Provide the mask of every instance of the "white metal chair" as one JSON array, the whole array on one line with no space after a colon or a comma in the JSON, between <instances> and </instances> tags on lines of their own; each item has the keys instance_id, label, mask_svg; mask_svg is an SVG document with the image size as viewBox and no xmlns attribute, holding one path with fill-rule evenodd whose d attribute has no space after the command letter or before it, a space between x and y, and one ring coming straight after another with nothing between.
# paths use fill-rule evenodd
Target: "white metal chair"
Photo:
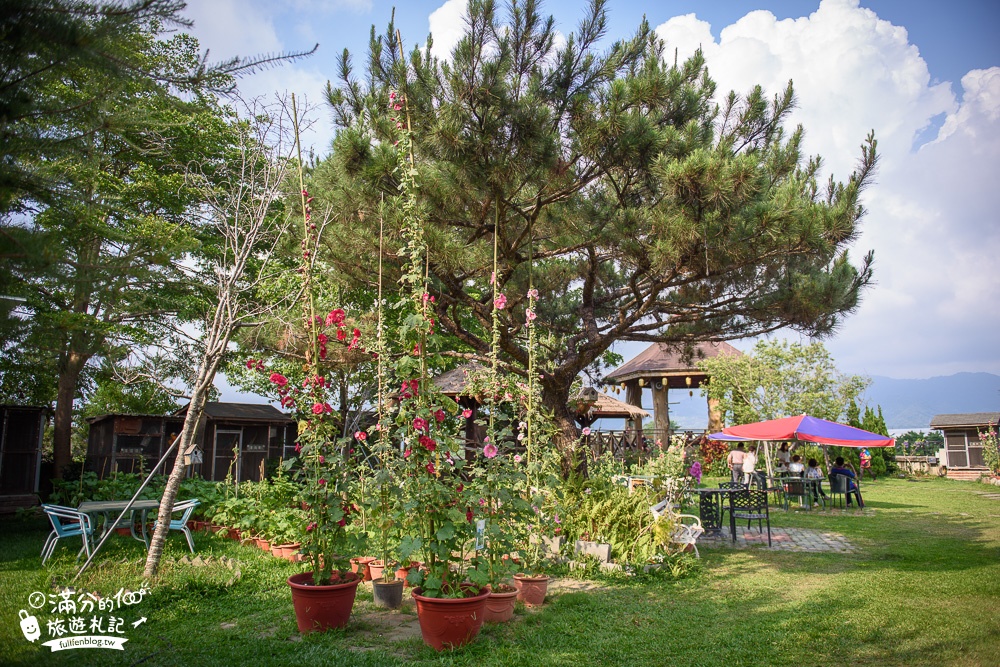
<instances>
[{"instance_id":1,"label":"white metal chair","mask_svg":"<svg viewBox=\"0 0 1000 667\"><path fill-rule=\"evenodd\" d=\"M697 539L705 532L699 517L694 515L674 513L669 496L651 507L651 512L657 520L664 516L675 523L674 528L669 538L671 544L691 546L697 558L701 558L697 546Z\"/></svg>"},{"instance_id":2,"label":"white metal chair","mask_svg":"<svg viewBox=\"0 0 1000 667\"><path fill-rule=\"evenodd\" d=\"M88 515L73 508L46 504L41 507L49 519L53 529L47 538L41 553L43 565L53 553L59 539L78 536L82 538L83 546L78 554L77 559L85 552L90 556L89 538L93 533L92 521Z\"/></svg>"}]
</instances>

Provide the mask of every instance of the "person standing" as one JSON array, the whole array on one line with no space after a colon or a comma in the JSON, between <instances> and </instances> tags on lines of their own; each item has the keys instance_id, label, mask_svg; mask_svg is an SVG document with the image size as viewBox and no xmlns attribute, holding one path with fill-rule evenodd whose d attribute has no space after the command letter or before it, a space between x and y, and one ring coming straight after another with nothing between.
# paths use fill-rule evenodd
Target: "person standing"
<instances>
[{"instance_id":1,"label":"person standing","mask_svg":"<svg viewBox=\"0 0 1000 667\"><path fill-rule=\"evenodd\" d=\"M782 443L776 454L778 471L783 472L789 471L791 461L791 457L788 443Z\"/></svg>"},{"instance_id":2,"label":"person standing","mask_svg":"<svg viewBox=\"0 0 1000 667\"><path fill-rule=\"evenodd\" d=\"M743 479L743 464L746 453L744 448L744 444L740 443L736 449L730 451L727 457L727 464L731 472L733 482L738 482L742 483Z\"/></svg>"},{"instance_id":3,"label":"person standing","mask_svg":"<svg viewBox=\"0 0 1000 667\"><path fill-rule=\"evenodd\" d=\"M859 477L863 478L867 470L873 481L877 481L872 468L872 457L870 451L866 448L862 448L859 456L860 460L860 472Z\"/></svg>"},{"instance_id":4,"label":"person standing","mask_svg":"<svg viewBox=\"0 0 1000 667\"><path fill-rule=\"evenodd\" d=\"M743 483L748 486L756 474L755 467L756 467L757 459L756 448L752 447L746 452L743 458Z\"/></svg>"}]
</instances>

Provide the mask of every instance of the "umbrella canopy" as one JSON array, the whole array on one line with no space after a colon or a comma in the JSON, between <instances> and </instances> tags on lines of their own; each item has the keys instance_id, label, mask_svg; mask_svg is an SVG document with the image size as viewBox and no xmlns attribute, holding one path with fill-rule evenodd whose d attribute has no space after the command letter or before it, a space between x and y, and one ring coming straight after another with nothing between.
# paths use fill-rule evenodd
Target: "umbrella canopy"
<instances>
[{"instance_id":1,"label":"umbrella canopy","mask_svg":"<svg viewBox=\"0 0 1000 667\"><path fill-rule=\"evenodd\" d=\"M717 440L738 441L758 440L765 441L785 441L796 440L820 444L859 448L866 447L894 447L895 439L857 428L806 415L802 415L724 428L722 432L710 434L709 438Z\"/></svg>"}]
</instances>

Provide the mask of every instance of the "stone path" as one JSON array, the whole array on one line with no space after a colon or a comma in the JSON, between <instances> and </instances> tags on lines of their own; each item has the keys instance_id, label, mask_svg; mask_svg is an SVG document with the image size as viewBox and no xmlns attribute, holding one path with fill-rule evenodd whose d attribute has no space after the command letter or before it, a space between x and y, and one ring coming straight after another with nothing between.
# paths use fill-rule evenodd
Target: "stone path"
<instances>
[{"instance_id":1,"label":"stone path","mask_svg":"<svg viewBox=\"0 0 1000 667\"><path fill-rule=\"evenodd\" d=\"M780 528L772 526L771 531L772 550L778 550L804 552L814 552L855 553L858 549L839 533L801 528ZM767 537L766 526L763 534L758 533L756 527L748 529L744 526L738 526L736 543L732 542L728 527L724 528L720 535L710 536L703 535L698 541L699 548L721 546L741 548L757 545L767 546Z\"/></svg>"}]
</instances>

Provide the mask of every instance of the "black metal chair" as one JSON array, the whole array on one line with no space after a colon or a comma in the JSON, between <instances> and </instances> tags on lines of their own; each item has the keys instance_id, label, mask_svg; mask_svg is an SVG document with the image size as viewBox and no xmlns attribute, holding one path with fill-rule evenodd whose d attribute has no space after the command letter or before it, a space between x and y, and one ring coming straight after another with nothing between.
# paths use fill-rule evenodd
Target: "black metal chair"
<instances>
[{"instance_id":1,"label":"black metal chair","mask_svg":"<svg viewBox=\"0 0 1000 667\"><path fill-rule=\"evenodd\" d=\"M802 479L786 478L782 482L784 493L783 503L786 510L790 509L791 500L798 498L800 505L809 504L811 500L808 496L808 490L805 483Z\"/></svg>"},{"instance_id":2,"label":"black metal chair","mask_svg":"<svg viewBox=\"0 0 1000 667\"><path fill-rule=\"evenodd\" d=\"M759 533L763 534L763 525L765 521L767 526L768 546L771 547L771 536L769 516L769 505L766 491L759 489L746 489L734 491L731 495L733 519L747 519L749 529L753 520L757 520Z\"/></svg>"},{"instance_id":3,"label":"black metal chair","mask_svg":"<svg viewBox=\"0 0 1000 667\"><path fill-rule=\"evenodd\" d=\"M748 488L743 483L730 481L728 482L721 482L718 486L720 489L735 490ZM723 519L728 508L728 504L725 495L723 495L720 501L721 502L719 514L720 521L720 525L725 525Z\"/></svg>"},{"instance_id":4,"label":"black metal chair","mask_svg":"<svg viewBox=\"0 0 1000 667\"><path fill-rule=\"evenodd\" d=\"M847 476L836 474L829 475L831 502L831 506L836 504L838 495L840 498L840 508L844 509L844 500L848 491L848 480Z\"/></svg>"}]
</instances>

